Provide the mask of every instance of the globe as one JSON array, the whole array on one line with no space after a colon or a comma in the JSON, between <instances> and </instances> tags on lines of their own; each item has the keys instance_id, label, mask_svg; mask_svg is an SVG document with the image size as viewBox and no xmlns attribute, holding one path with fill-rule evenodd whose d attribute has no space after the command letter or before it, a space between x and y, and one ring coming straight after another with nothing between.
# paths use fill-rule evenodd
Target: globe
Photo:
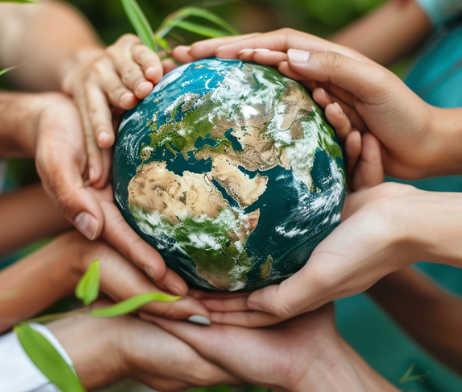
<instances>
[{"instance_id":1,"label":"globe","mask_svg":"<svg viewBox=\"0 0 462 392\"><path fill-rule=\"evenodd\" d=\"M127 222L146 241L158 250L167 264L193 287L219 291L253 290L280 282L300 269L308 260L315 247L338 225L346 192L345 171L341 147L332 128L303 85L282 75L272 67L234 60L206 59L183 65L164 76L148 97L126 113L120 125L114 152L113 175L115 201Z\"/></svg>"}]
</instances>

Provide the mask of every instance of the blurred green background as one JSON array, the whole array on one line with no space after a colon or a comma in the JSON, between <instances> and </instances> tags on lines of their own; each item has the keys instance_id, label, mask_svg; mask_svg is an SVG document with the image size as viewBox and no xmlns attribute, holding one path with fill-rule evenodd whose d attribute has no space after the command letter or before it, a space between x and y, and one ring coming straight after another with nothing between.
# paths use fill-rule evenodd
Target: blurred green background
<instances>
[{"instance_id":1,"label":"blurred green background","mask_svg":"<svg viewBox=\"0 0 462 392\"><path fill-rule=\"evenodd\" d=\"M359 295L336 302L337 322L340 331L347 341L380 373L403 391L410 392L458 392L462 391L462 382L460 378L433 360L415 344L365 295ZM165 17L180 8L187 6L205 6L231 23L243 33L269 31L285 27L289 27L323 37L327 37L381 4L383 0L256 0L242 2L212 1L197 3L185 0L138 0L155 30ZM105 44L111 44L122 34L133 31L118 0L70 0L69 2L82 12L92 24ZM8 181L11 189L31 180L23 161L11 161L9 165ZM426 265L426 270L431 276L447 281L447 276L453 275L450 267L432 266ZM128 382L123 382L104 391L117 392L121 391L140 392L150 391L144 387ZM190 43L202 38L194 34L176 30L180 35L171 41L172 46L178 43ZM401 378L409 368L415 364L413 375L430 373L420 381L401 382ZM398 75L403 76L412 55L392 68ZM455 179L441 191L461 191L462 181ZM249 386L238 391L245 392L265 392L262 388ZM214 389L198 389L197 392L225 392L229 388L216 388ZM455 280L448 286L461 294L460 281ZM434 183L421 182L415 185L425 189L434 189ZM14 260L18 255L10 257L8 261Z\"/></svg>"}]
</instances>

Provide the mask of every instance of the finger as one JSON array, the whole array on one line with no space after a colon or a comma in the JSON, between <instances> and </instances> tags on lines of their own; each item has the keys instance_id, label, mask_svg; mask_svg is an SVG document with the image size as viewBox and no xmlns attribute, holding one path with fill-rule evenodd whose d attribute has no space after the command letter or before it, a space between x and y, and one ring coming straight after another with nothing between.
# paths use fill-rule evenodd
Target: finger
<instances>
[{"instance_id":1,"label":"finger","mask_svg":"<svg viewBox=\"0 0 462 392\"><path fill-rule=\"evenodd\" d=\"M153 84L145 79L145 74L140 66L134 58L133 50L136 46L140 47L141 42L139 38L130 34L126 34L119 39L115 44L107 48L106 51L107 56L111 59L115 70L120 77L125 87L134 93L136 97L141 99L146 97L153 90ZM155 74L158 74L160 70L160 64L156 63L153 70ZM136 49L137 53L141 50L140 49ZM152 62L152 56L150 56L151 60ZM149 50L146 46L145 48Z\"/></svg>"},{"instance_id":2,"label":"finger","mask_svg":"<svg viewBox=\"0 0 462 392\"><path fill-rule=\"evenodd\" d=\"M316 82L312 81L310 81L305 77L297 73L290 68L287 62L288 61L283 61L277 65L277 68L279 72L292 79L302 82L308 89L312 91L316 89L318 87Z\"/></svg>"},{"instance_id":3,"label":"finger","mask_svg":"<svg viewBox=\"0 0 462 392\"><path fill-rule=\"evenodd\" d=\"M260 48L255 49L245 49L238 54L238 58L243 61L253 61L257 63L265 65L274 66L278 64L283 61L287 61L287 57L286 53L275 51L269 51L268 49Z\"/></svg>"},{"instance_id":4,"label":"finger","mask_svg":"<svg viewBox=\"0 0 462 392\"><path fill-rule=\"evenodd\" d=\"M156 390L167 391L179 391L188 390L195 386L190 384L180 381L167 378L159 378L158 376L154 376L148 372L144 372L138 371L136 377L139 381L151 388Z\"/></svg>"},{"instance_id":5,"label":"finger","mask_svg":"<svg viewBox=\"0 0 462 392\"><path fill-rule=\"evenodd\" d=\"M291 49L288 52L288 64L295 72L305 77L310 81L314 80L318 82L329 82L353 94L360 100L366 103L371 103L378 92L383 90L379 87L385 85L389 82L391 74L383 68L375 64L359 61L337 52L313 52Z\"/></svg>"},{"instance_id":6,"label":"finger","mask_svg":"<svg viewBox=\"0 0 462 392\"><path fill-rule=\"evenodd\" d=\"M166 266L160 254L151 246L141 239L126 222L117 207L111 202L106 202L101 204L105 219L105 224L103 232L103 238L132 262L147 273L150 278L155 281L162 279L166 273ZM183 295L187 293L178 286L178 291Z\"/></svg>"},{"instance_id":7,"label":"finger","mask_svg":"<svg viewBox=\"0 0 462 392\"><path fill-rule=\"evenodd\" d=\"M163 75L163 71L161 62L157 54L147 47L147 46L140 44L133 46L132 50L131 50L133 58L141 67L143 71L146 78L156 84L159 82ZM140 98L145 98L138 95L136 95ZM149 90L148 94L151 92Z\"/></svg>"},{"instance_id":8,"label":"finger","mask_svg":"<svg viewBox=\"0 0 462 392\"><path fill-rule=\"evenodd\" d=\"M247 297L238 297L240 298L220 299L205 299L199 300L208 310L216 312L229 312L246 311L250 310L247 304Z\"/></svg>"},{"instance_id":9,"label":"finger","mask_svg":"<svg viewBox=\"0 0 462 392\"><path fill-rule=\"evenodd\" d=\"M112 125L112 117L106 97L94 80L93 81L89 80L85 86L86 99L89 109L89 118L92 129L94 133L94 137L97 141L98 147L104 149L110 148L113 144L115 139L114 132Z\"/></svg>"},{"instance_id":10,"label":"finger","mask_svg":"<svg viewBox=\"0 0 462 392\"><path fill-rule=\"evenodd\" d=\"M176 47L170 52L169 52L172 57L177 61L181 62L182 63L188 63L197 60L190 54L191 46L180 45Z\"/></svg>"},{"instance_id":11,"label":"finger","mask_svg":"<svg viewBox=\"0 0 462 392\"><path fill-rule=\"evenodd\" d=\"M315 89L314 89L312 94L313 96L313 100L319 105L323 108L326 108L327 105L332 103L332 100L326 90L320 87L319 87Z\"/></svg>"},{"instance_id":12,"label":"finger","mask_svg":"<svg viewBox=\"0 0 462 392\"><path fill-rule=\"evenodd\" d=\"M163 74L165 75L170 72L177 67L176 63L171 59L164 59L166 60L162 60Z\"/></svg>"},{"instance_id":13,"label":"finger","mask_svg":"<svg viewBox=\"0 0 462 392\"><path fill-rule=\"evenodd\" d=\"M106 149L101 151L102 163L102 172L99 180L96 182L92 184L93 188L98 189L102 189L106 186L107 186L112 166L112 152L110 149Z\"/></svg>"},{"instance_id":14,"label":"finger","mask_svg":"<svg viewBox=\"0 0 462 392\"><path fill-rule=\"evenodd\" d=\"M358 161L359 157L361 154L362 147L361 136L360 132L356 130L353 130L346 139L345 146L345 150L347 158L347 172L349 176L353 173Z\"/></svg>"},{"instance_id":15,"label":"finger","mask_svg":"<svg viewBox=\"0 0 462 392\"><path fill-rule=\"evenodd\" d=\"M89 240L93 240L101 234L104 223L104 216L99 204L95 198L84 185L83 174L87 163L86 156L81 150L85 148L81 127L81 120L74 106L70 103L65 105L58 105L41 117L40 128L44 130L40 135L36 155L36 166L47 194L58 206L62 214Z\"/></svg>"},{"instance_id":16,"label":"finger","mask_svg":"<svg viewBox=\"0 0 462 392\"><path fill-rule=\"evenodd\" d=\"M350 122L348 118L344 113L342 109L339 104L337 102L326 105L325 112L326 117L329 122L334 128L337 135L342 142L344 142L351 131L352 127Z\"/></svg>"},{"instance_id":17,"label":"finger","mask_svg":"<svg viewBox=\"0 0 462 392\"><path fill-rule=\"evenodd\" d=\"M185 293L188 293L189 288L182 278L175 272L169 268L167 268L166 272L163 278L157 281L156 284L161 288L175 295L185 295Z\"/></svg>"},{"instance_id":18,"label":"finger","mask_svg":"<svg viewBox=\"0 0 462 392\"><path fill-rule=\"evenodd\" d=\"M111 104L119 108L126 110L133 108L138 102L138 100L134 93L126 87L119 76L110 60L104 58L94 65L98 70L100 85L107 96Z\"/></svg>"},{"instance_id":19,"label":"finger","mask_svg":"<svg viewBox=\"0 0 462 392\"><path fill-rule=\"evenodd\" d=\"M270 313L254 311L220 312L215 312L211 311L210 314L211 323L231 325L249 328L255 328L264 327L276 324L286 320L282 318Z\"/></svg>"},{"instance_id":20,"label":"finger","mask_svg":"<svg viewBox=\"0 0 462 392\"><path fill-rule=\"evenodd\" d=\"M192 45L188 53L194 60L210 57L216 56L216 51L220 46L231 44L240 41L245 40L249 38L254 37L259 35L259 33L253 33L251 34L236 36L220 37L197 42ZM233 58L237 58L237 53L239 52L238 50ZM242 50L245 46L241 48ZM175 50L173 52L175 55ZM250 46L247 47L250 48Z\"/></svg>"},{"instance_id":21,"label":"finger","mask_svg":"<svg viewBox=\"0 0 462 392\"><path fill-rule=\"evenodd\" d=\"M366 133L362 138L362 149L361 156L356 168L352 183L353 189L356 190L365 187L371 187L384 182L384 171L381 156L381 145L377 138L372 133Z\"/></svg>"}]
</instances>

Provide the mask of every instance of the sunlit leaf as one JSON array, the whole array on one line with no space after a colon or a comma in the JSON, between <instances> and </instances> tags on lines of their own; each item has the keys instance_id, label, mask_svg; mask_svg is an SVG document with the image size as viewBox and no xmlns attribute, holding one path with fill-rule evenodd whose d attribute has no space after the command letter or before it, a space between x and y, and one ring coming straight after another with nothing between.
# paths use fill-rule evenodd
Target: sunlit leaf
<instances>
[{"instance_id":1,"label":"sunlit leaf","mask_svg":"<svg viewBox=\"0 0 462 392\"><path fill-rule=\"evenodd\" d=\"M154 35L154 37L157 43L160 46L165 50L169 50L171 49L167 41L163 38L157 35Z\"/></svg>"},{"instance_id":2,"label":"sunlit leaf","mask_svg":"<svg viewBox=\"0 0 462 392\"><path fill-rule=\"evenodd\" d=\"M74 371L66 362L54 347L43 335L36 331L27 324L22 324L14 328L17 334L18 340L26 353L35 365L48 379L52 383L63 392L86 392L80 380Z\"/></svg>"},{"instance_id":3,"label":"sunlit leaf","mask_svg":"<svg viewBox=\"0 0 462 392\"><path fill-rule=\"evenodd\" d=\"M17 68L22 66L23 64L14 66L1 70L0 71L0 76L1 76ZM1 1L3 0L0 0Z\"/></svg>"},{"instance_id":4,"label":"sunlit leaf","mask_svg":"<svg viewBox=\"0 0 462 392\"><path fill-rule=\"evenodd\" d=\"M100 279L99 260L94 260L80 280L75 290L76 297L83 301L84 305L89 305L97 299L99 293Z\"/></svg>"},{"instance_id":5,"label":"sunlit leaf","mask_svg":"<svg viewBox=\"0 0 462 392\"><path fill-rule=\"evenodd\" d=\"M195 7L187 7L180 10L175 16L194 16L206 19L218 25L233 35L238 35L241 33L229 23L220 17L213 13L207 10Z\"/></svg>"},{"instance_id":6,"label":"sunlit leaf","mask_svg":"<svg viewBox=\"0 0 462 392\"><path fill-rule=\"evenodd\" d=\"M94 311L86 312L85 314L96 317L113 317L122 315L130 313L139 308L151 302L173 302L177 301L183 297L177 296L172 296L160 293L145 293L133 297L121 302L107 308L92 310Z\"/></svg>"},{"instance_id":7,"label":"sunlit leaf","mask_svg":"<svg viewBox=\"0 0 462 392\"><path fill-rule=\"evenodd\" d=\"M143 43L145 45L155 52L157 52L157 47L152 29L148 21L143 12L136 1L137 0L121 0L124 9L126 14L132 25L137 34Z\"/></svg>"},{"instance_id":8,"label":"sunlit leaf","mask_svg":"<svg viewBox=\"0 0 462 392\"><path fill-rule=\"evenodd\" d=\"M226 32L209 27L187 21L181 21L172 19L174 20L168 20L167 24L173 27L178 27L188 31L196 33L204 36L213 38L226 36L227 34Z\"/></svg>"}]
</instances>

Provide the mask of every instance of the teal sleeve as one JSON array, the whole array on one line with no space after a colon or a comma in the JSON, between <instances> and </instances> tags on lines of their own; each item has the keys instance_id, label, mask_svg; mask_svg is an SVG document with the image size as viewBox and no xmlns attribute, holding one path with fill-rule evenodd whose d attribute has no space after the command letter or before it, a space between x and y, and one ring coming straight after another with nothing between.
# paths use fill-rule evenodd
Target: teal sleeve
<instances>
[{"instance_id":1,"label":"teal sleeve","mask_svg":"<svg viewBox=\"0 0 462 392\"><path fill-rule=\"evenodd\" d=\"M450 20L454 18L458 15L462 13L462 0L415 0L420 6L427 15L434 26L437 26Z\"/></svg>"}]
</instances>

